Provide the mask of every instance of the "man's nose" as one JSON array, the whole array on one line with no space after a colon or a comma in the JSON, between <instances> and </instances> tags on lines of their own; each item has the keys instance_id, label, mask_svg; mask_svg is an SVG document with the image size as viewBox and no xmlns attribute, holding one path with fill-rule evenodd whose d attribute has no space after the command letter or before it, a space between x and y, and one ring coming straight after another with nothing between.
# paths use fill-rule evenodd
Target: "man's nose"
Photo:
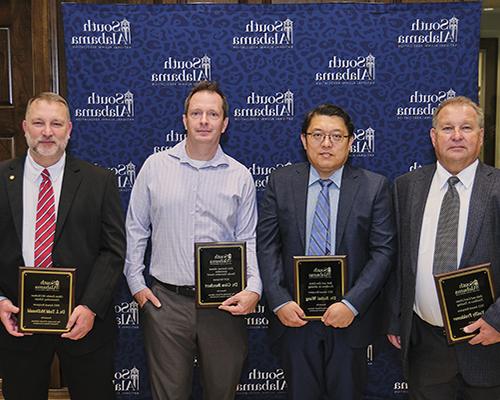
<instances>
[{"instance_id":1,"label":"man's nose","mask_svg":"<svg viewBox=\"0 0 500 400\"><path fill-rule=\"evenodd\" d=\"M201 119L200 119L202 123L207 123L208 121L208 113L204 112L201 115Z\"/></svg>"},{"instance_id":2,"label":"man's nose","mask_svg":"<svg viewBox=\"0 0 500 400\"><path fill-rule=\"evenodd\" d=\"M52 128L50 124L45 124L42 130L42 134L45 136L50 136L54 133L53 132Z\"/></svg>"},{"instance_id":3,"label":"man's nose","mask_svg":"<svg viewBox=\"0 0 500 400\"><path fill-rule=\"evenodd\" d=\"M462 139L463 137L463 133L460 127L455 127L452 134L452 139L457 140Z\"/></svg>"},{"instance_id":4,"label":"man's nose","mask_svg":"<svg viewBox=\"0 0 500 400\"><path fill-rule=\"evenodd\" d=\"M333 141L330 135L324 135L324 137L321 143L323 147L331 147L333 145Z\"/></svg>"}]
</instances>

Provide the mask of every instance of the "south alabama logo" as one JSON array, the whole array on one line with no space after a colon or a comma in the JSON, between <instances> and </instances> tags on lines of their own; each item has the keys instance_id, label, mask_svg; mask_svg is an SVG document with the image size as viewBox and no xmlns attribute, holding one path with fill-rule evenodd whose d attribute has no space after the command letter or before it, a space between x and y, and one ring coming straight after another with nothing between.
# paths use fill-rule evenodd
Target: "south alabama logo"
<instances>
[{"instance_id":1,"label":"south alabama logo","mask_svg":"<svg viewBox=\"0 0 500 400\"><path fill-rule=\"evenodd\" d=\"M71 36L71 45L74 47L94 47L117 48L125 48L130 47L132 42L131 33L131 27L130 23L127 19L119 20L113 20L110 22L96 22L88 18L83 25L80 34Z\"/></svg>"},{"instance_id":2,"label":"south alabama logo","mask_svg":"<svg viewBox=\"0 0 500 400\"><path fill-rule=\"evenodd\" d=\"M315 75L315 80L317 84L373 84L375 80L375 71L376 61L375 57L370 53L365 56L358 56L350 58L345 58L335 55L328 60L327 69L324 71L318 71Z\"/></svg>"},{"instance_id":3,"label":"south alabama logo","mask_svg":"<svg viewBox=\"0 0 500 400\"><path fill-rule=\"evenodd\" d=\"M118 92L111 94L103 94L92 92L87 98L86 106L79 108L75 108L74 115L76 120L133 120L135 115L134 96L132 92L128 91L124 93Z\"/></svg>"},{"instance_id":4,"label":"south alabama logo","mask_svg":"<svg viewBox=\"0 0 500 400\"><path fill-rule=\"evenodd\" d=\"M246 103L244 106L234 108L233 115L235 119L246 120L258 119L263 120L271 120L292 119L294 115L294 95L292 91L288 90L286 92L278 91L271 94L263 94L252 92L246 97Z\"/></svg>"},{"instance_id":5,"label":"south alabama logo","mask_svg":"<svg viewBox=\"0 0 500 400\"><path fill-rule=\"evenodd\" d=\"M245 25L244 32L239 35L232 36L232 46L235 48L292 48L294 40L293 27L293 21L288 18L284 20L276 20L268 23L251 20Z\"/></svg>"},{"instance_id":6,"label":"south alabama logo","mask_svg":"<svg viewBox=\"0 0 500 400\"><path fill-rule=\"evenodd\" d=\"M459 19L454 16L448 19L444 18L439 20L429 21L418 19L412 21L409 32L401 33L397 38L398 47L429 47L456 46L459 35Z\"/></svg>"},{"instance_id":7,"label":"south alabama logo","mask_svg":"<svg viewBox=\"0 0 500 400\"><path fill-rule=\"evenodd\" d=\"M396 116L400 119L418 119L431 118L434 112L441 102L448 99L456 96L456 93L451 87L448 91L442 90L432 93L426 93L417 90L410 94L408 100L408 104L404 105L398 106L396 110Z\"/></svg>"},{"instance_id":8,"label":"south alabama logo","mask_svg":"<svg viewBox=\"0 0 500 400\"><path fill-rule=\"evenodd\" d=\"M211 59L207 54L202 57L193 57L186 59L180 59L169 57L162 62L162 70L151 74L151 79L152 85L167 85L192 84L204 80L210 81L212 76L212 70Z\"/></svg>"}]
</instances>

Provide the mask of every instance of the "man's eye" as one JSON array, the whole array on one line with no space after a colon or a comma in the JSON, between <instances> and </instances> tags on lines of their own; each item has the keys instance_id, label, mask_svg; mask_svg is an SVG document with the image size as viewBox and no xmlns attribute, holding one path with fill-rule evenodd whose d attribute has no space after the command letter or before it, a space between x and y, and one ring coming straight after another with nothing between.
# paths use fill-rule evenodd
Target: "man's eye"
<instances>
[{"instance_id":1,"label":"man's eye","mask_svg":"<svg viewBox=\"0 0 500 400\"><path fill-rule=\"evenodd\" d=\"M313 133L312 135L313 139L318 140L322 139L323 138L323 134L321 133Z\"/></svg>"}]
</instances>

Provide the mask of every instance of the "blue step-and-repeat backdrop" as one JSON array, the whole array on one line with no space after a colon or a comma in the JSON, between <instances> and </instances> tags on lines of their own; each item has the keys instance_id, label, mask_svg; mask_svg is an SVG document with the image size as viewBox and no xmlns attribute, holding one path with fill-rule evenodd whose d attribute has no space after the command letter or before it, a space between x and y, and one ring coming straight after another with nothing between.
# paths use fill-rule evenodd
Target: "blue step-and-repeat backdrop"
<instances>
[{"instance_id":1,"label":"blue step-and-repeat backdrop","mask_svg":"<svg viewBox=\"0 0 500 400\"><path fill-rule=\"evenodd\" d=\"M306 112L318 104L331 102L341 106L353 116L356 137L351 150L351 162L393 178L435 160L428 135L433 110L444 99L458 95L477 98L477 66L479 35L480 3L442 3L430 4L148 5L103 5L63 4L64 30L68 80L68 94L74 125L71 142L71 153L114 171L126 207L134 180L144 161L151 154L172 147L186 136L182 123L183 101L193 84L204 79L219 81L229 100L231 110L229 128L222 141L224 150L248 167L254 178L259 199L265 189L269 175L274 169L305 159L299 137L301 123ZM116 318L120 327L114 386L120 399L151 399L137 305L123 282L115 303ZM286 383L283 371L269 349L264 305L259 305L257 312L247 317L250 345L250 354L238 388L238 399L285 399ZM367 349L370 376L365 398L370 400L407 399L407 385L401 374L397 352L382 338ZM201 399L201 388L195 383L194 398Z\"/></svg>"}]
</instances>

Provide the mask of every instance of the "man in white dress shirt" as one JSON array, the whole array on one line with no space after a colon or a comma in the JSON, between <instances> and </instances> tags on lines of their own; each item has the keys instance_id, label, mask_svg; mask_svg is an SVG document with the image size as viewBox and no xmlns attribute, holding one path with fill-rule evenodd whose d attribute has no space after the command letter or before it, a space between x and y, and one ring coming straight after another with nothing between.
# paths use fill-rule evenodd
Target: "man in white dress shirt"
<instances>
[{"instance_id":1,"label":"man in white dress shirt","mask_svg":"<svg viewBox=\"0 0 500 400\"><path fill-rule=\"evenodd\" d=\"M410 398L417 400L454 400L461 390L466 399L483 400L500 399L500 298L496 300L482 316L463 329L468 333L477 333L471 340L451 345L447 344L434 279L435 274L490 262L493 273L493 284L498 294L500 287L500 171L484 164L478 160L484 137L484 116L482 110L468 98L459 97L445 100L435 111L430 136L438 162L399 177L395 183L395 201L399 240L399 261L393 281L392 296L392 317L388 336L391 343L402 350L404 371L409 383Z\"/></svg>"},{"instance_id":2,"label":"man in white dress shirt","mask_svg":"<svg viewBox=\"0 0 500 400\"><path fill-rule=\"evenodd\" d=\"M203 81L194 87L186 99L183 121L187 134L186 139L170 149L150 156L145 162L134 184L127 215L127 252L125 273L131 292L141 308L146 350L152 388L153 398L159 400L190 399L192 385L193 363L196 356L200 367L204 398L210 400L233 400L247 351L247 335L244 315L253 312L262 292L262 287L255 253L255 231L257 219L255 189L252 177L246 167L224 153L218 143L228 124L228 106L226 98L216 83ZM247 287L227 300L217 309L199 309L195 307L194 242L242 241L247 243ZM153 277L151 287L146 286L144 256L149 238L151 241L151 260L148 273Z\"/></svg>"}]
</instances>

